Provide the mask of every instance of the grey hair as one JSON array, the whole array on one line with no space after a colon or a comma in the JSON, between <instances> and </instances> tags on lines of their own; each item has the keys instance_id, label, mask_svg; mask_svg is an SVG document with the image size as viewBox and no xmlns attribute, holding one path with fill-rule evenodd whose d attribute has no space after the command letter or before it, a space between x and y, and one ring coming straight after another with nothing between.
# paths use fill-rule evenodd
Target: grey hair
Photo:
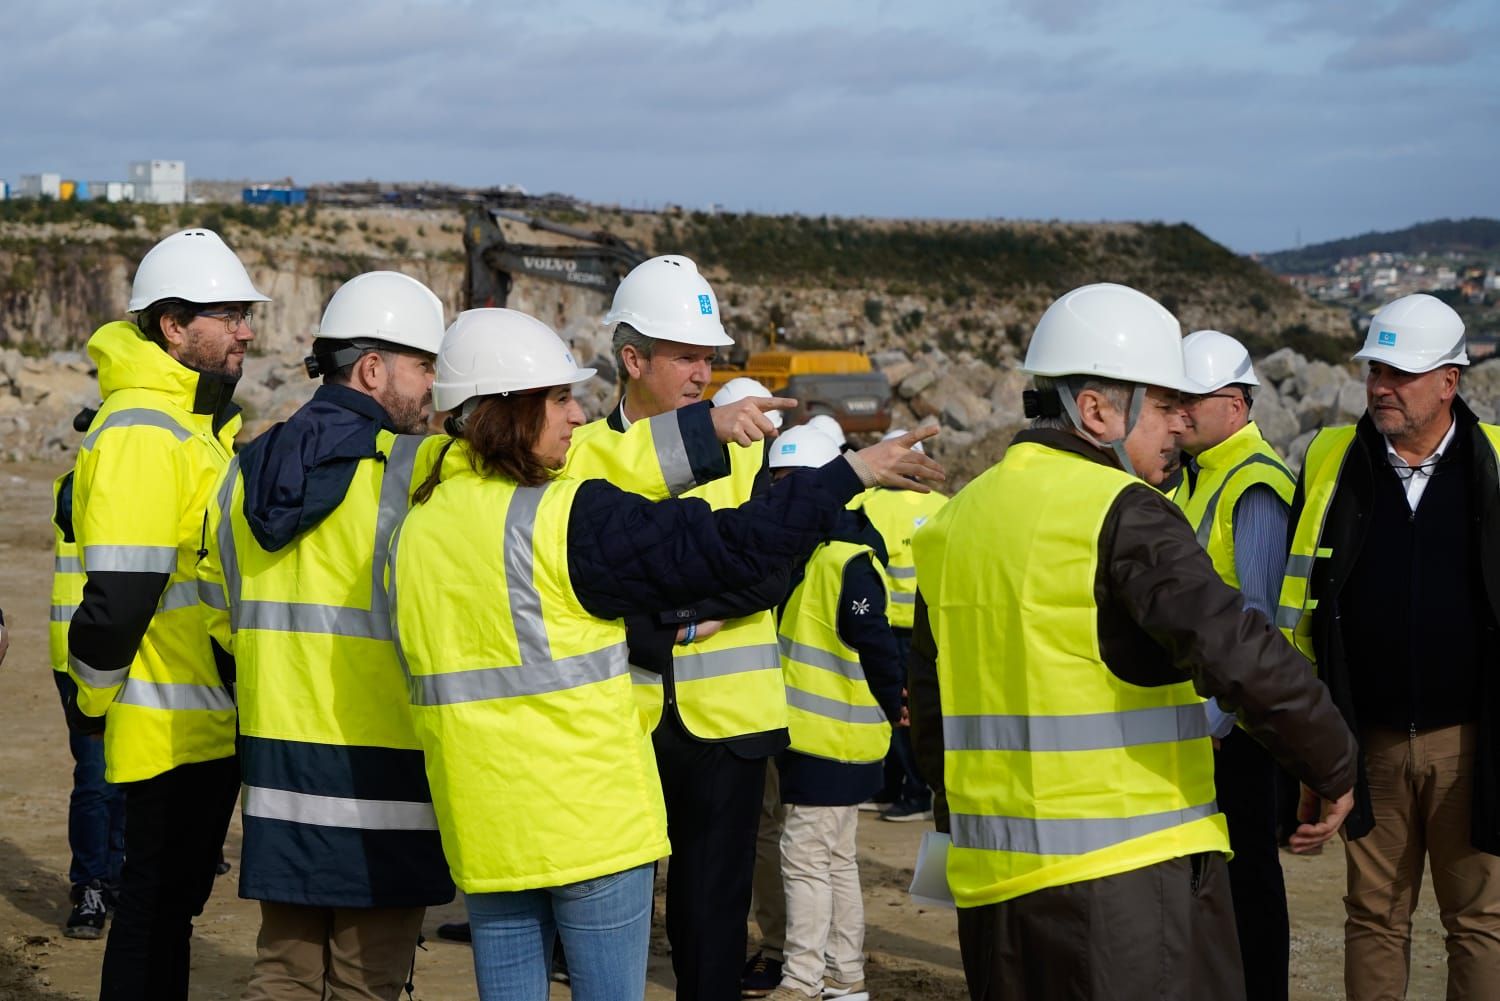
<instances>
[{"instance_id":1,"label":"grey hair","mask_svg":"<svg viewBox=\"0 0 1500 1001\"><path fill-rule=\"evenodd\" d=\"M616 327L613 334L611 347L620 383L622 387L629 382L629 374L622 360L622 349L627 346L633 347L642 357L649 359L653 357L656 340L642 333L628 323L620 322Z\"/></svg>"},{"instance_id":2,"label":"grey hair","mask_svg":"<svg viewBox=\"0 0 1500 1001\"><path fill-rule=\"evenodd\" d=\"M1054 390L1059 393L1068 392L1076 399L1078 394L1086 390L1091 390L1100 393L1121 413L1127 413L1131 402L1132 384L1106 379L1076 377L1070 378L1035 376L1034 380L1035 388L1044 394ZM1055 417L1037 417L1032 420L1029 427L1034 430L1053 430L1070 431L1075 429L1070 417L1065 412Z\"/></svg>"}]
</instances>

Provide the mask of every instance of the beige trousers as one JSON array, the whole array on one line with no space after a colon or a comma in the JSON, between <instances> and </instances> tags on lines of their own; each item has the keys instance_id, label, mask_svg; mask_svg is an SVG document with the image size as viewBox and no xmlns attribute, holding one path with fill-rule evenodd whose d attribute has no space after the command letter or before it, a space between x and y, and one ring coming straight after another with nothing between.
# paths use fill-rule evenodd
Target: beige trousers
<instances>
[{"instance_id":1,"label":"beige trousers","mask_svg":"<svg viewBox=\"0 0 1500 1001\"><path fill-rule=\"evenodd\" d=\"M761 934L760 950L772 959L781 960L786 932L786 898L782 880L780 846L785 810L780 801L779 782L775 761L767 761L765 787L756 844L756 857L752 883L752 912Z\"/></svg>"},{"instance_id":2,"label":"beige trousers","mask_svg":"<svg viewBox=\"0 0 1500 1001\"><path fill-rule=\"evenodd\" d=\"M786 929L782 983L814 996L820 993L825 977L846 983L864 980L864 914L856 856L855 839L858 817L857 805L835 807L787 805L781 844L782 875L786 896Z\"/></svg>"},{"instance_id":3,"label":"beige trousers","mask_svg":"<svg viewBox=\"0 0 1500 1001\"><path fill-rule=\"evenodd\" d=\"M1363 838L1346 842L1347 867L1345 984L1349 1001L1397 1001L1406 997L1410 958L1411 917L1418 898L1426 859L1431 858L1433 888L1446 932L1449 1001L1476 1001L1500 998L1500 859L1473 849L1470 832L1473 765L1478 727L1472 724L1409 732L1371 728L1361 739L1376 826Z\"/></svg>"},{"instance_id":4,"label":"beige trousers","mask_svg":"<svg viewBox=\"0 0 1500 1001\"><path fill-rule=\"evenodd\" d=\"M426 908L326 908L263 902L256 962L241 1001L396 1001L410 972Z\"/></svg>"}]
</instances>

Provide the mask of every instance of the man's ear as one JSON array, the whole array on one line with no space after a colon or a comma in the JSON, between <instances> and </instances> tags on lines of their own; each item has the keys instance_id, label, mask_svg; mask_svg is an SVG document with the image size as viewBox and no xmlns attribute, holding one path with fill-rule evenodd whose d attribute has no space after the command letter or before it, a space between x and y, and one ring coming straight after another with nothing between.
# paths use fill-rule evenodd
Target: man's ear
<instances>
[{"instance_id":1,"label":"man's ear","mask_svg":"<svg viewBox=\"0 0 1500 1001\"><path fill-rule=\"evenodd\" d=\"M642 376L645 359L634 345L627 344L620 348L620 361L631 379L638 379Z\"/></svg>"}]
</instances>

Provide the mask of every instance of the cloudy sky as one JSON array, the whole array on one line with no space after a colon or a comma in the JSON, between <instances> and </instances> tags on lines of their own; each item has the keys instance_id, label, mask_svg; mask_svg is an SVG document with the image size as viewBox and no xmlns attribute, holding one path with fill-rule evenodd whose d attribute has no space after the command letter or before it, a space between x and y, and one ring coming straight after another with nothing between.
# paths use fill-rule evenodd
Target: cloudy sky
<instances>
[{"instance_id":1,"label":"cloudy sky","mask_svg":"<svg viewBox=\"0 0 1500 1001\"><path fill-rule=\"evenodd\" d=\"M192 2L163 5L59 0L8 7L6 59L0 65L0 178L48 169L81 179L122 177L128 159L183 158L194 178L436 179L466 184L512 183L630 205L720 203L734 210L886 216L1185 220L1240 251L1269 250L1444 216L1500 215L1500 4L1485 0L669 0L652 4L578 0L523 4L458 0Z\"/></svg>"}]
</instances>

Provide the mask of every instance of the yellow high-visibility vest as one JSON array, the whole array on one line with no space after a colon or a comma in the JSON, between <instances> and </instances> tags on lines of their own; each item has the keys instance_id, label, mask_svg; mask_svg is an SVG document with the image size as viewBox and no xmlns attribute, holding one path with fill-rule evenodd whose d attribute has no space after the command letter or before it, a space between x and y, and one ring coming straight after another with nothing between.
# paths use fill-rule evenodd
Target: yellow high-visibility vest
<instances>
[{"instance_id":1,"label":"yellow high-visibility vest","mask_svg":"<svg viewBox=\"0 0 1500 1001\"><path fill-rule=\"evenodd\" d=\"M241 893L253 899L325 907L405 907L444 903L452 897L403 674L393 642L384 578L389 540L406 511L412 488L427 474L444 440L380 431L374 440L377 457L359 460L342 502L323 520L274 553L260 546L244 514L245 485L238 458L232 462L209 511L207 553L199 568L199 593L211 636L236 659L245 830Z\"/></svg>"},{"instance_id":2,"label":"yellow high-visibility vest","mask_svg":"<svg viewBox=\"0 0 1500 1001\"><path fill-rule=\"evenodd\" d=\"M560 479L536 488L475 474L460 440L444 459L441 483L427 502L412 507L392 543L389 591L398 651L407 673L413 723L423 750L442 842L454 880L466 892L500 892L560 885L614 873L661 858L669 852L663 797L649 735L640 725L631 690L623 622L592 617L579 602L568 572L568 517L581 480Z\"/></svg>"},{"instance_id":3,"label":"yellow high-visibility vest","mask_svg":"<svg viewBox=\"0 0 1500 1001\"><path fill-rule=\"evenodd\" d=\"M1109 510L1122 491L1141 481L1117 469L1034 442L1013 444L1002 460L957 494L914 538L918 580L936 639L944 742L944 776L953 840L948 857L949 884L959 907L983 906L1047 888L1119 874L1182 855L1228 849L1227 826L1215 803L1212 754L1202 702L1189 680L1157 687L1136 686L1117 677L1101 659L1095 591L1100 536Z\"/></svg>"},{"instance_id":4,"label":"yellow high-visibility vest","mask_svg":"<svg viewBox=\"0 0 1500 1001\"><path fill-rule=\"evenodd\" d=\"M888 618L893 628L909 630L913 629L916 593L916 568L912 553L912 538L915 532L949 500L945 495L935 492L924 494L913 491L875 487L861 494L850 507L864 512L886 545L888 561L881 569L889 593Z\"/></svg>"},{"instance_id":5,"label":"yellow high-visibility vest","mask_svg":"<svg viewBox=\"0 0 1500 1001\"><path fill-rule=\"evenodd\" d=\"M1324 429L1318 433L1308 447L1300 478L1303 495L1303 506L1294 530L1276 617L1276 624L1288 640L1311 661L1316 663L1312 632L1312 615L1319 602L1311 596L1309 584L1317 560L1332 557L1333 549L1321 545L1326 519L1349 452L1356 439L1356 426L1350 425ZM1500 426L1481 423L1478 427L1488 444L1496 462L1500 464Z\"/></svg>"},{"instance_id":6,"label":"yellow high-visibility vest","mask_svg":"<svg viewBox=\"0 0 1500 1001\"><path fill-rule=\"evenodd\" d=\"M770 609L727 621L715 635L687 646L674 646L672 673L679 716L688 732L701 740L716 741L786 727L787 714L774 612ZM749 446L729 445L731 475L681 492L679 496L704 499L715 511L747 503L764 459L764 447L756 442ZM601 419L574 431L573 449L597 447L599 441L618 441L620 452L637 456L636 464L651 469L661 462L649 440L622 438ZM642 716L649 731L659 724L663 710L663 679L651 672L637 668L631 671ZM572 451L563 475L581 478L607 478L607 473L590 460L574 461ZM639 493L632 484L611 480L617 487ZM672 413L650 419L653 429Z\"/></svg>"},{"instance_id":7,"label":"yellow high-visibility vest","mask_svg":"<svg viewBox=\"0 0 1500 1001\"><path fill-rule=\"evenodd\" d=\"M851 562L861 559L877 562L870 546L832 539L818 546L807 561L804 577L789 597L781 618L779 635L788 707L788 723L791 749L800 753L843 762L860 763L883 761L890 744L891 725L869 688L857 651L844 642L837 629L845 569Z\"/></svg>"},{"instance_id":8,"label":"yellow high-visibility vest","mask_svg":"<svg viewBox=\"0 0 1500 1001\"><path fill-rule=\"evenodd\" d=\"M74 528L85 572L139 572L171 575L132 663L124 669L99 669L70 652L68 669L78 686L78 705L87 715L107 715L105 747L107 781L119 783L148 779L181 764L220 759L234 754L235 710L232 694L219 676L198 602L196 568L207 506L230 458L241 418L232 416L215 434L212 415L192 412L199 376L145 338L132 323L113 322L98 329L87 346L97 366L104 400L80 447L74 477Z\"/></svg>"},{"instance_id":9,"label":"yellow high-visibility vest","mask_svg":"<svg viewBox=\"0 0 1500 1001\"><path fill-rule=\"evenodd\" d=\"M1195 530L1197 540L1209 555L1219 576L1235 589L1240 586L1235 563L1233 517L1236 505L1246 490L1255 485L1268 486L1290 507L1295 484L1293 475L1272 447L1263 437L1254 423L1250 422L1223 441L1195 456L1199 471L1193 484L1186 475L1173 498Z\"/></svg>"}]
</instances>

